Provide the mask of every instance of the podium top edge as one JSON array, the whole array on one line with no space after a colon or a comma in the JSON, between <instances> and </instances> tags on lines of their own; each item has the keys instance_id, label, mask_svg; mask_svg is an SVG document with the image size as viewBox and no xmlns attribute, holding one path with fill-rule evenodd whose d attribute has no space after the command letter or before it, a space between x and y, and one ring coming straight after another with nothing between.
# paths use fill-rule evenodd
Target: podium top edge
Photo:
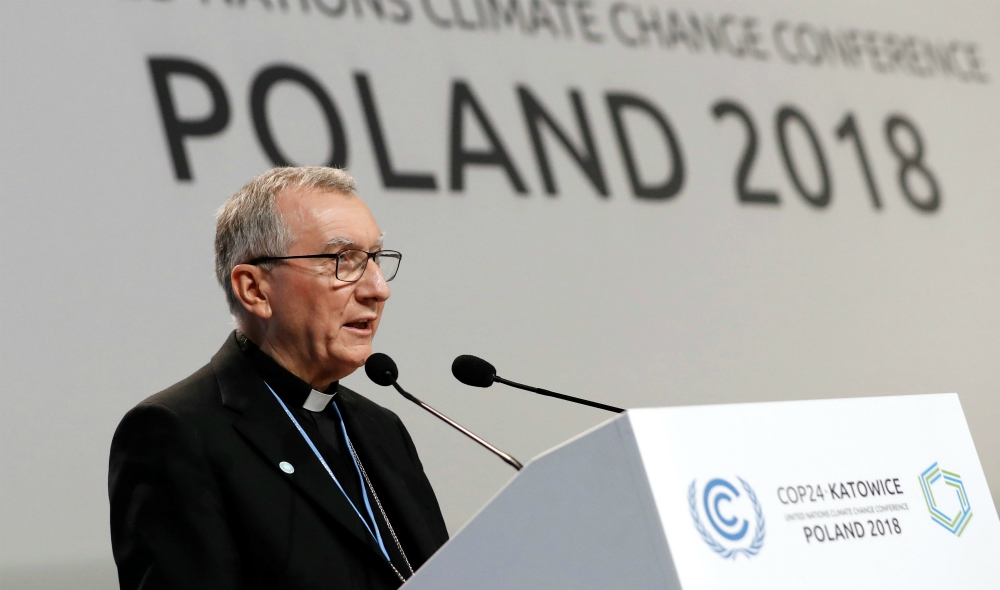
<instances>
[{"instance_id":1,"label":"podium top edge","mask_svg":"<svg viewBox=\"0 0 1000 590\"><path fill-rule=\"evenodd\" d=\"M959 394L955 392L942 393L909 394L895 395L855 396L831 398L814 398L760 401L752 402L726 402L699 404L658 406L629 407L624 415L659 410L675 410L716 408L727 407L757 407L773 405L798 404L812 404L873 401L883 402L890 400L920 399L925 400L934 398L939 399L954 398L960 402ZM594 428L598 428L607 422L603 422Z\"/></svg>"}]
</instances>

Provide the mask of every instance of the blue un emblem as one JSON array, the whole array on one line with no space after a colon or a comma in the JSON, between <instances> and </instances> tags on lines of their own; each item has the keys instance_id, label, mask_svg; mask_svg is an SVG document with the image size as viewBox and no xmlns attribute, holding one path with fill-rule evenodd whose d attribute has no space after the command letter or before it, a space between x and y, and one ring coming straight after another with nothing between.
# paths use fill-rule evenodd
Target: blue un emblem
<instances>
[{"instance_id":1,"label":"blue un emblem","mask_svg":"<svg viewBox=\"0 0 1000 590\"><path fill-rule=\"evenodd\" d=\"M738 554L745 554L748 558L757 554L763 545L765 534L765 521L762 509L754 491L746 481L738 477L739 488L726 479L716 478L709 481L699 494L696 479L691 482L688 493L689 510L698 533L710 548L722 557L735 559Z\"/></svg>"}]
</instances>

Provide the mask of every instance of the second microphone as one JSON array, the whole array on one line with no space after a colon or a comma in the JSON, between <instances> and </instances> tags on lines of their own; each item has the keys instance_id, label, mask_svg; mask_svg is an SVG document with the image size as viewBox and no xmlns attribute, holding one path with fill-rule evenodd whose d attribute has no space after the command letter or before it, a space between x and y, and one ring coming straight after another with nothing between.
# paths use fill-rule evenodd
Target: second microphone
<instances>
[{"instance_id":1,"label":"second microphone","mask_svg":"<svg viewBox=\"0 0 1000 590\"><path fill-rule=\"evenodd\" d=\"M624 413L625 409L576 397L518 383L499 377L494 366L483 359L472 355L459 355L452 364L453 375L461 382L467 385L483 388L490 387L495 381L509 386L543 395L560 399L591 407L613 412Z\"/></svg>"}]
</instances>

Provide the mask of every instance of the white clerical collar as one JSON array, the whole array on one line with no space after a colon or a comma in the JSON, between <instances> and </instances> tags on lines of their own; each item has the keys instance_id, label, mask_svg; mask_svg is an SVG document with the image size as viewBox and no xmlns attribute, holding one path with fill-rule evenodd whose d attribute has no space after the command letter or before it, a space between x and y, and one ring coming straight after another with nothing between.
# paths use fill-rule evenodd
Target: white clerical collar
<instances>
[{"instance_id":1,"label":"white clerical collar","mask_svg":"<svg viewBox=\"0 0 1000 590\"><path fill-rule=\"evenodd\" d=\"M336 394L326 394L312 389L309 395L303 404L303 408L312 412L322 412L333 398Z\"/></svg>"}]
</instances>

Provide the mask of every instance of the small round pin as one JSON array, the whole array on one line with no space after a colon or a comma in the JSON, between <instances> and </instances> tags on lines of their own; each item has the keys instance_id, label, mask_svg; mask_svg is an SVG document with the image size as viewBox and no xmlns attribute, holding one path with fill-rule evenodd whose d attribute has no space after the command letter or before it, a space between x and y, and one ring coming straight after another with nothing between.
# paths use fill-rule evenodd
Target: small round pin
<instances>
[{"instance_id":1,"label":"small round pin","mask_svg":"<svg viewBox=\"0 0 1000 590\"><path fill-rule=\"evenodd\" d=\"M284 461L279 463L279 466L281 470L288 474L292 474L295 470L293 466L289 463Z\"/></svg>"}]
</instances>

